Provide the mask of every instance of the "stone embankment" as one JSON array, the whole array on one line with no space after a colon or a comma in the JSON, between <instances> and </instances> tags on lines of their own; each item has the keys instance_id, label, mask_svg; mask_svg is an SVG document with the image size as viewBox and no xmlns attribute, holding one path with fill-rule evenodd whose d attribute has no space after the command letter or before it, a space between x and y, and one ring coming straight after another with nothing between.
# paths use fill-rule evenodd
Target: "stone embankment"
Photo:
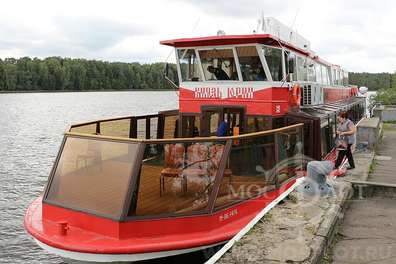
<instances>
[{"instance_id":1,"label":"stone embankment","mask_svg":"<svg viewBox=\"0 0 396 264\"><path fill-rule=\"evenodd\" d=\"M369 174L373 169L372 162L375 156L375 149L358 150L354 155L357 168L348 172L344 178L328 179L335 189L336 195L332 197L313 197L305 196L294 190L283 203L278 205L263 217L251 230L232 246L216 263L226 264L233 263L267 263L271 264L280 263L330 263L328 258L340 225L344 217L345 212L354 196L354 190L351 181L367 181ZM378 135L366 135L366 133L379 133L380 129L379 120L374 121L377 126L373 126L372 122L368 121L364 122L370 124L371 129L363 129L367 139L378 138Z\"/></svg>"}]
</instances>

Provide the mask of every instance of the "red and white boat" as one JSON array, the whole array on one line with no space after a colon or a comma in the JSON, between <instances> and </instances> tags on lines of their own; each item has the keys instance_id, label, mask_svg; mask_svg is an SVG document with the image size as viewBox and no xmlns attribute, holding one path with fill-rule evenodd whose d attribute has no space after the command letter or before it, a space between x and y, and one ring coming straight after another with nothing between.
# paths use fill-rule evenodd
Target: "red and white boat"
<instances>
[{"instance_id":1,"label":"red and white boat","mask_svg":"<svg viewBox=\"0 0 396 264\"><path fill-rule=\"evenodd\" d=\"M262 210L294 184L297 178L303 175L307 157L318 160L333 158L337 111L349 111L352 120L357 122L364 116L365 100L356 96L357 87L348 86L348 72L316 56L310 49L309 42L274 19L266 18L262 22L267 32L244 35L227 35L169 40L160 43L175 48L179 83L179 109L151 115L122 117L72 125L66 133L43 194L32 203L27 210L24 222L27 231L41 247L66 259L85 262L116 262L145 260L192 252L224 243L229 240Z\"/></svg>"}]
</instances>

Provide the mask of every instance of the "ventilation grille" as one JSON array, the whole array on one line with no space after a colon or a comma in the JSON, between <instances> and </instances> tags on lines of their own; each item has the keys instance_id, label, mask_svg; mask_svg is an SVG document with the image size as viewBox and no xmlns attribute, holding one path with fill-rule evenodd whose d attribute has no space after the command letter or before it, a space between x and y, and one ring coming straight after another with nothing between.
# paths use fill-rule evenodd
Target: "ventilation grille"
<instances>
[{"instance_id":1,"label":"ventilation grille","mask_svg":"<svg viewBox=\"0 0 396 264\"><path fill-rule=\"evenodd\" d=\"M303 88L303 94L302 96L303 100L302 105L311 105L312 103L312 92L311 85L304 85Z\"/></svg>"}]
</instances>

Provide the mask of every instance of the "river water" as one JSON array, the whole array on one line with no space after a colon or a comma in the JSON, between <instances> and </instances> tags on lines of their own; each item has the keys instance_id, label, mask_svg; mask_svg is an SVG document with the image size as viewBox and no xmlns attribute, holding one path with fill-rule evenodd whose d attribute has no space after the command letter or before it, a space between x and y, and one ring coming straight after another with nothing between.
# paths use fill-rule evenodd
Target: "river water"
<instances>
[{"instance_id":1,"label":"river water","mask_svg":"<svg viewBox=\"0 0 396 264\"><path fill-rule=\"evenodd\" d=\"M70 124L80 122L112 117L156 113L160 110L176 109L178 105L176 92L90 92L68 93L40 93L0 94L0 249L0 263L62 263L61 259L40 249L26 233L23 227L23 217L28 204L42 192L62 139L62 135Z\"/></svg>"}]
</instances>

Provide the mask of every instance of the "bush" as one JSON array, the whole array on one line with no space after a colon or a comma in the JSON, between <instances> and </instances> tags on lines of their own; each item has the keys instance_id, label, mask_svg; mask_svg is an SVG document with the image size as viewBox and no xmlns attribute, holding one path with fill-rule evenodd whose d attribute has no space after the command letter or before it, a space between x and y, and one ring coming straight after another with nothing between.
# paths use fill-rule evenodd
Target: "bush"
<instances>
[{"instance_id":1,"label":"bush","mask_svg":"<svg viewBox=\"0 0 396 264\"><path fill-rule=\"evenodd\" d=\"M376 95L374 99L376 102L381 103L385 105L396 105L396 88L394 87L395 88L390 88L382 89L378 90Z\"/></svg>"}]
</instances>

